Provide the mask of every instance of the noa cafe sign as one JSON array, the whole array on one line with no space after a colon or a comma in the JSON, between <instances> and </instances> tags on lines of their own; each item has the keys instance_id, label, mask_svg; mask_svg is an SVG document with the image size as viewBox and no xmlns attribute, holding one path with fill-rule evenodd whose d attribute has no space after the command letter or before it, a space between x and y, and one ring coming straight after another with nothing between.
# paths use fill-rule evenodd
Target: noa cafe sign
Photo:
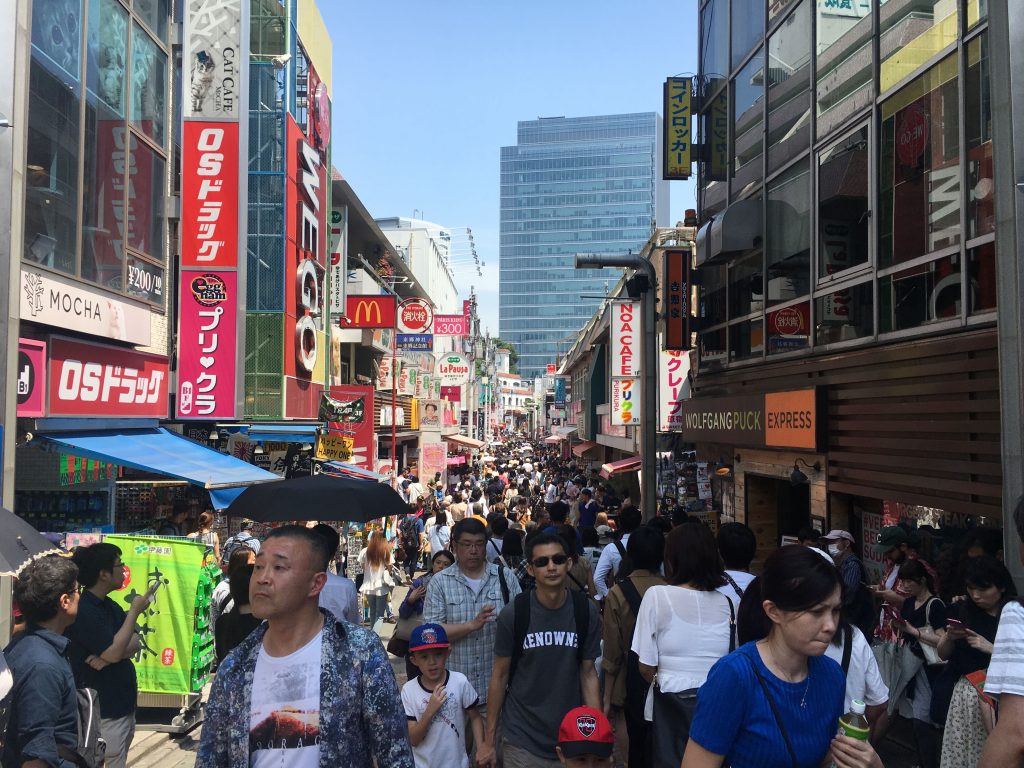
<instances>
[{"instance_id":1,"label":"noa cafe sign","mask_svg":"<svg viewBox=\"0 0 1024 768\"><path fill-rule=\"evenodd\" d=\"M468 382L471 368L469 361L460 354L448 354L442 356L438 362L436 371L442 386L458 386Z\"/></svg>"}]
</instances>

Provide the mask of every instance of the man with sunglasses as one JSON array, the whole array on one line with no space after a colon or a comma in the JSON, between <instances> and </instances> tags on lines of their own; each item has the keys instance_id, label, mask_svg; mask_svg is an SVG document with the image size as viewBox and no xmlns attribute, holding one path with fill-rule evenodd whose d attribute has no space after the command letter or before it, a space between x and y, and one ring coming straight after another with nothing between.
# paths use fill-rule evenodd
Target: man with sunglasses
<instances>
[{"instance_id":1,"label":"man with sunglasses","mask_svg":"<svg viewBox=\"0 0 1024 768\"><path fill-rule=\"evenodd\" d=\"M528 539L525 547L529 573L536 581L536 588L505 608L498 617L494 664L488 689L489 712L483 743L477 753L478 766L495 766L498 717L502 714L504 768L554 768L560 765L555 749L558 738L558 726L564 713L581 705L600 708L601 700L595 663L600 647L600 620L595 605L580 594L566 588L570 563L562 538L541 532Z\"/></svg>"}]
</instances>

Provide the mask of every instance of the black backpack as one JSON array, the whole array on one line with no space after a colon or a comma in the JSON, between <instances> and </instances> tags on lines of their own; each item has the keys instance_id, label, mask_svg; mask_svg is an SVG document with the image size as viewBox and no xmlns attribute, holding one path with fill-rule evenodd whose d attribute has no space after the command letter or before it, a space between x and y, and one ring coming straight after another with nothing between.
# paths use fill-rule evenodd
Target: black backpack
<instances>
[{"instance_id":1,"label":"black backpack","mask_svg":"<svg viewBox=\"0 0 1024 768\"><path fill-rule=\"evenodd\" d=\"M613 576L615 582L620 582L630 576L634 570L632 561L623 545L619 539L616 539L612 542L619 554L621 558L619 567Z\"/></svg>"},{"instance_id":2,"label":"black backpack","mask_svg":"<svg viewBox=\"0 0 1024 768\"><path fill-rule=\"evenodd\" d=\"M531 607L531 592L522 592L514 599L514 633L513 648L507 685L511 685L518 663L523 653L523 645L529 630ZM577 667L584 660L585 644L590 629L590 600L581 592L568 589L569 597L573 603L574 618L577 637Z\"/></svg>"},{"instance_id":3,"label":"black backpack","mask_svg":"<svg viewBox=\"0 0 1024 768\"><path fill-rule=\"evenodd\" d=\"M861 630L865 637L870 641L878 624L879 612L875 606L873 594L866 585L867 578L863 563L858 560L860 578L853 598L845 610L846 618L851 624Z\"/></svg>"},{"instance_id":4,"label":"black backpack","mask_svg":"<svg viewBox=\"0 0 1024 768\"><path fill-rule=\"evenodd\" d=\"M400 525L399 529L402 546L407 552L420 549L420 538L416 518L410 516L406 516Z\"/></svg>"}]
</instances>

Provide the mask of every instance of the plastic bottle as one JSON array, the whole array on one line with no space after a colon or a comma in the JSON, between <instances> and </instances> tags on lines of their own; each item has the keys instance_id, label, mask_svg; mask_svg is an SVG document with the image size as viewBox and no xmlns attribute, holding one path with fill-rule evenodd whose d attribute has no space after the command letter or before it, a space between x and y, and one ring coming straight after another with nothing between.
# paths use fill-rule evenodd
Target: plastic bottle
<instances>
[{"instance_id":1,"label":"plastic bottle","mask_svg":"<svg viewBox=\"0 0 1024 768\"><path fill-rule=\"evenodd\" d=\"M838 720L838 733L862 741L867 741L870 734L870 727L865 715L865 702L856 699L851 701L850 710Z\"/></svg>"}]
</instances>

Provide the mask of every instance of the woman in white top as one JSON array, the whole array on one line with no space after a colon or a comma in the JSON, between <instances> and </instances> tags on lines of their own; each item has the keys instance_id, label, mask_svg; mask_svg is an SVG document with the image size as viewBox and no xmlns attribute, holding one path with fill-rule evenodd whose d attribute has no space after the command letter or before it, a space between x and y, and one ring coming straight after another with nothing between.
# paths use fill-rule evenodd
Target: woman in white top
<instances>
[{"instance_id":1,"label":"woman in white top","mask_svg":"<svg viewBox=\"0 0 1024 768\"><path fill-rule=\"evenodd\" d=\"M664 563L668 585L650 587L643 597L632 642L632 651L638 655L640 673L647 681L656 683L648 695L645 717L652 721L653 753L656 766L679 768L688 738L688 717L695 709L696 689L703 685L712 666L734 648L735 607L727 596L715 590L727 583L714 538L707 526L693 522L674 528L667 538Z\"/></svg>"},{"instance_id":2,"label":"woman in white top","mask_svg":"<svg viewBox=\"0 0 1024 768\"><path fill-rule=\"evenodd\" d=\"M442 507L438 507L429 526L427 533L432 556L439 552L445 551L449 549L450 537L450 528L451 522L449 519L447 510Z\"/></svg>"},{"instance_id":3,"label":"woman in white top","mask_svg":"<svg viewBox=\"0 0 1024 768\"><path fill-rule=\"evenodd\" d=\"M390 590L395 586L390 571L392 555L383 531L374 530L366 547L360 552L358 560L363 569L363 580L359 591L367 600L369 611L369 626L373 629L377 620L385 615Z\"/></svg>"}]
</instances>

